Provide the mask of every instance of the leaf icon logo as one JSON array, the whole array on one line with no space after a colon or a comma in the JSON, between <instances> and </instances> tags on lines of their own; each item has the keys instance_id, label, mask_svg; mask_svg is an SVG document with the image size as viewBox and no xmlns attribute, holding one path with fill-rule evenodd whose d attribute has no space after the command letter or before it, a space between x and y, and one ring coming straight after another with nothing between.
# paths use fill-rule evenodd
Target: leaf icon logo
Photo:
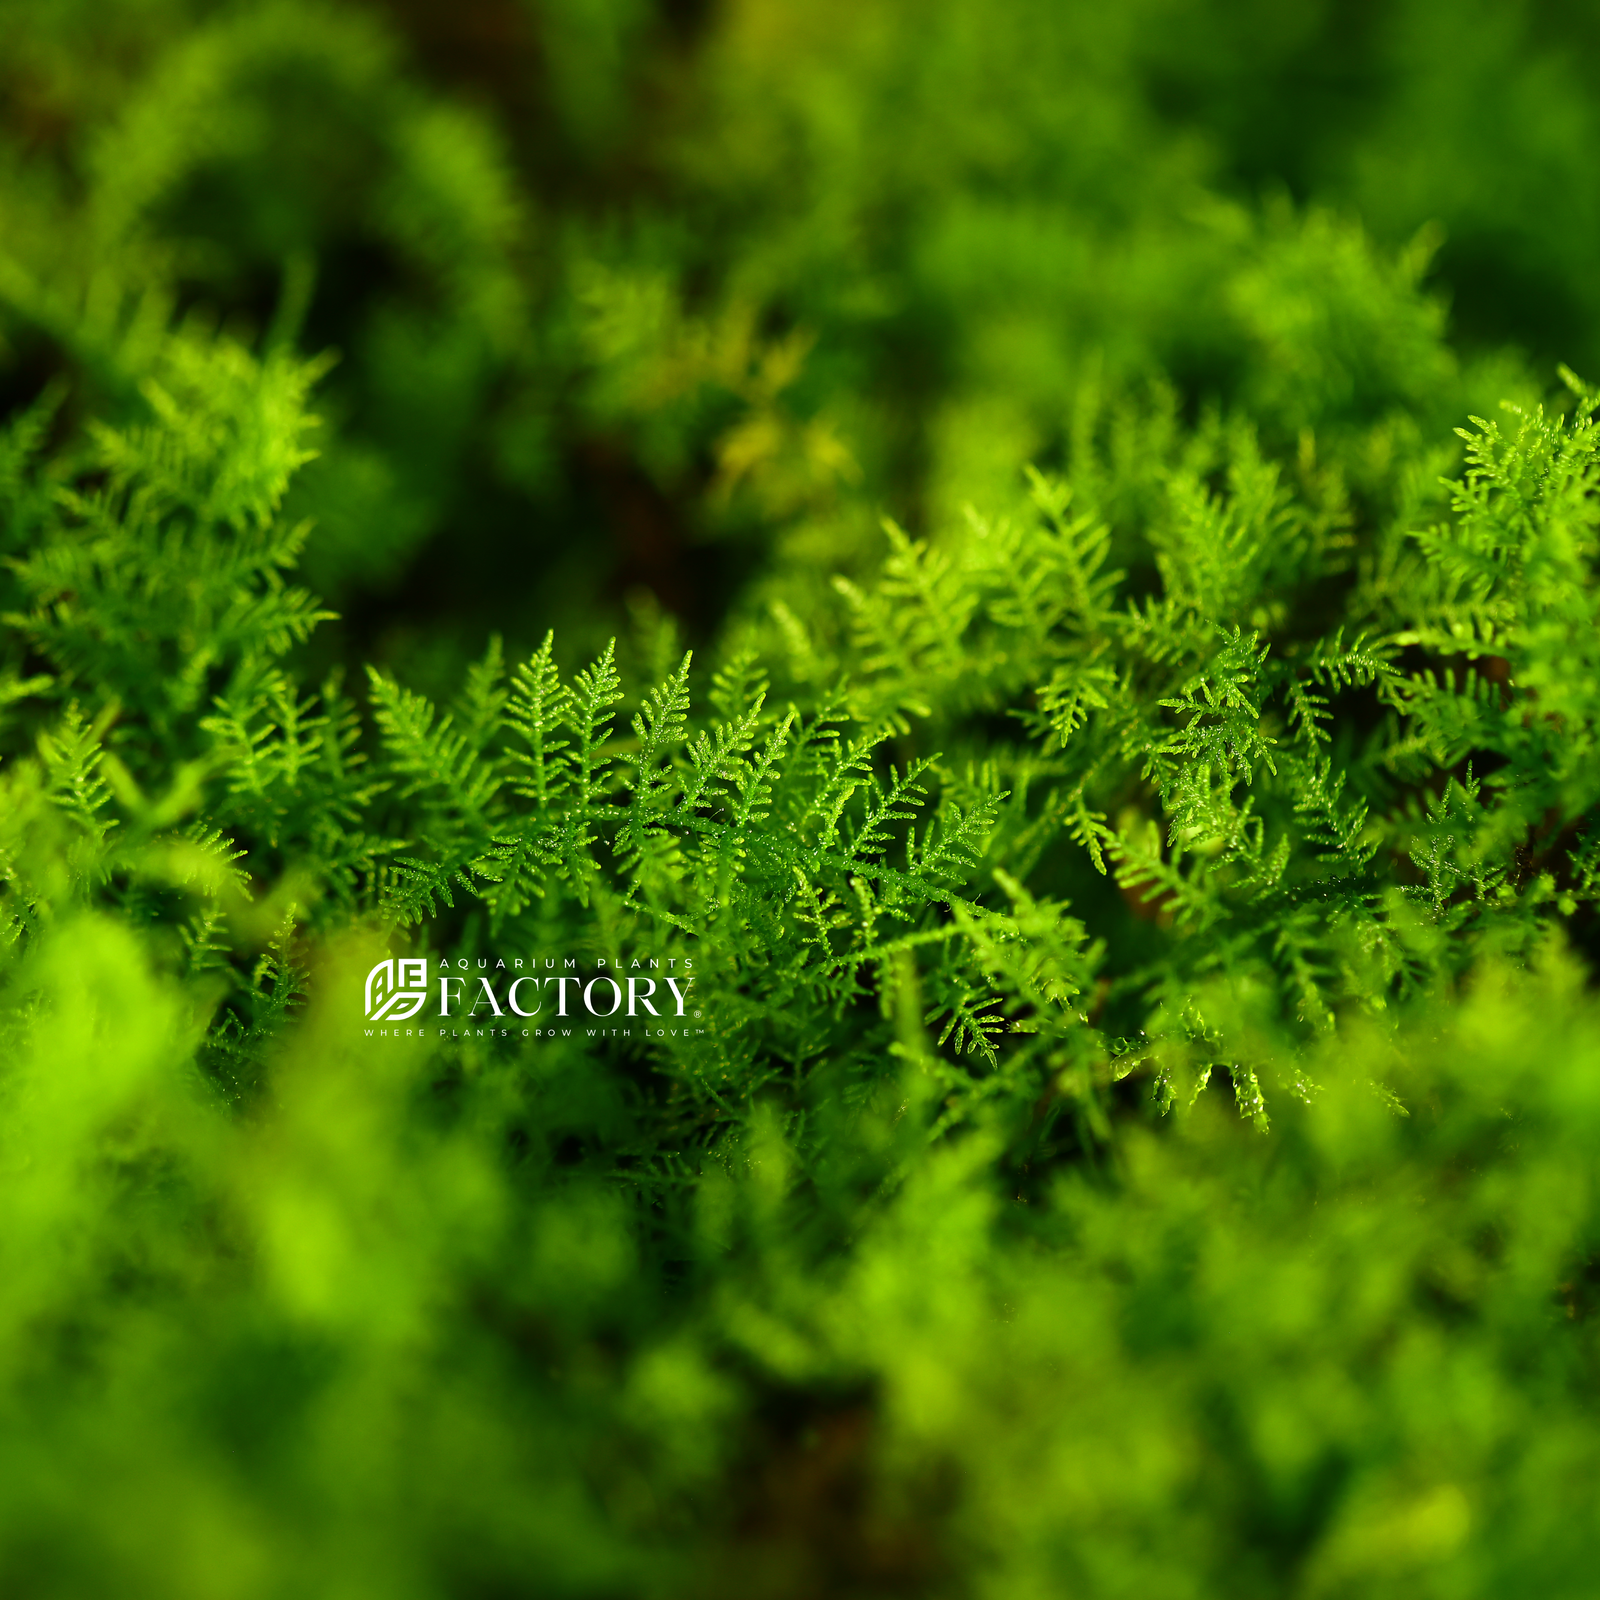
<instances>
[{"instance_id":1,"label":"leaf icon logo","mask_svg":"<svg viewBox=\"0 0 1600 1600\"><path fill-rule=\"evenodd\" d=\"M427 964L424 958L389 958L375 965L366 977L365 1014L369 1021L402 1021L415 1016L425 1003L427 995Z\"/></svg>"}]
</instances>

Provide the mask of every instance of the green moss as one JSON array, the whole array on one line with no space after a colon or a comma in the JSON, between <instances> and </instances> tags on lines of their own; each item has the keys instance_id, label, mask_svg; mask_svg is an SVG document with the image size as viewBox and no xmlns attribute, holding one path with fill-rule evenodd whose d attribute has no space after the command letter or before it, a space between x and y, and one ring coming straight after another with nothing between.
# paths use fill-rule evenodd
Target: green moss
<instances>
[{"instance_id":1,"label":"green moss","mask_svg":"<svg viewBox=\"0 0 1600 1600\"><path fill-rule=\"evenodd\" d=\"M0 1589L19 1596L1569 1595L1593 1587L1597 1200L1600 398L1549 358L1595 359L1585 19L1558 7L1486 28L1428 0L1383 13L1032 4L405 7L158 5L10 6L0 156ZM378 963L422 960L430 1008L407 1030L362 1018ZM571 975L638 987L660 1015L581 1016ZM540 1004L512 1005L520 959Z\"/></svg>"}]
</instances>

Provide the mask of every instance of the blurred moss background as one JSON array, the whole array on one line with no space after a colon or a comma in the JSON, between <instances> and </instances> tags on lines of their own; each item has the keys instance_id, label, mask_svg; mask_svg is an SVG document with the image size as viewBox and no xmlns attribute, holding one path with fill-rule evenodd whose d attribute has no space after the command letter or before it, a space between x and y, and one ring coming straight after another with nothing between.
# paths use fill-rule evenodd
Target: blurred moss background
<instances>
[{"instance_id":1,"label":"blurred moss background","mask_svg":"<svg viewBox=\"0 0 1600 1600\"><path fill-rule=\"evenodd\" d=\"M318 522L305 573L345 618L322 648L410 665L441 682L491 628L517 650L555 620L598 636L628 602L663 607L700 641L765 582L876 557L882 514L917 532L1015 497L1021 464L1059 462L1083 385L1175 384L1185 407L1245 404L1282 437L1400 412L1431 433L1568 363L1600 370L1599 208L1590 180L1600 22L1580 4L1091 4L763 0L515 0L230 7L168 0L6 0L0 94L4 173L3 399L16 405L64 367L89 371L110 390L136 380L140 353L122 303L140 297L339 356L320 396L322 456L297 489ZM1303 369L1304 320L1343 319L1338 370Z\"/></svg>"},{"instance_id":2,"label":"blurred moss background","mask_svg":"<svg viewBox=\"0 0 1600 1600\"><path fill-rule=\"evenodd\" d=\"M160 968L126 918L64 913L4 994L0 1099L0 1595L221 1600L679 1596L1439 1596L1590 1596L1600 1559L1597 1290L1600 1021L1585 971L1555 943L1382 1030L1349 1029L1307 1058L1326 1093L1276 1108L1270 1138L1206 1098L1164 1124L1113 1089L1099 1143L1039 1175L995 1161L992 1129L928 1148L927 1043L912 1007L878 1097L811 1107L804 1131L753 1105L729 1159L692 1162L665 1127L635 1148L636 1193L571 1153L635 1137L625 1071L529 1084L494 1054L372 1064L338 1008L378 953L358 928L330 938L324 991L275 1063L260 1116L215 1116L194 1088L204 998ZM1110 396L1164 425L1243 416L1276 459L1336 459L1364 537L1455 466L1452 427L1550 388L1557 359L1600 377L1600 12L1575 3L1326 0L477 0L215 5L179 0L0 0L0 412L61 393L60 432L135 417L168 328L221 326L258 351L328 352L316 457L293 482L287 515L313 521L301 571L337 614L302 650L301 679L373 661L443 694L497 632L517 660L554 624L574 653L667 619L698 645L878 566L885 515L917 535L1021 503L1024 466L1107 465L1100 503L1134 521L1165 447L1105 421Z\"/></svg>"}]
</instances>

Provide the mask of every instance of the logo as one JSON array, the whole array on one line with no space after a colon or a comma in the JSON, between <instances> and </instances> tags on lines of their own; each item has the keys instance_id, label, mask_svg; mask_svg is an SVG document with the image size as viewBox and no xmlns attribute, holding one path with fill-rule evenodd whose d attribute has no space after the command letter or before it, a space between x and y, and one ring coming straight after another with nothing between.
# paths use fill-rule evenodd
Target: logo
<instances>
[{"instance_id":1,"label":"logo","mask_svg":"<svg viewBox=\"0 0 1600 1600\"><path fill-rule=\"evenodd\" d=\"M378 963L369 973L366 980L366 1016L369 1021L402 1021L416 1016L428 999L428 962L422 958L391 958Z\"/></svg>"},{"instance_id":2,"label":"logo","mask_svg":"<svg viewBox=\"0 0 1600 1600\"><path fill-rule=\"evenodd\" d=\"M524 1038L571 1038L576 1026L586 1038L645 1038L682 1041L705 1035L704 1012L695 996L695 957L645 954L625 958L615 955L584 960L571 956L385 958L373 967L365 980L365 1013L367 1037L423 1039L434 1035L428 1026L401 1029L391 1025L412 1020L439 1023L437 1038L509 1037L514 1031ZM420 1015L433 1000L432 1016Z\"/></svg>"}]
</instances>

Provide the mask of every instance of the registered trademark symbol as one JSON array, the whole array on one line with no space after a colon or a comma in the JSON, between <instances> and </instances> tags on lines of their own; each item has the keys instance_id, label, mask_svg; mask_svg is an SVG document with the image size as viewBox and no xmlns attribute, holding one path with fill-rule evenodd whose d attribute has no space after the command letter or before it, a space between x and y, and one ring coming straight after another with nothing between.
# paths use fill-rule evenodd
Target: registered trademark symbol
<instances>
[{"instance_id":1,"label":"registered trademark symbol","mask_svg":"<svg viewBox=\"0 0 1600 1600\"><path fill-rule=\"evenodd\" d=\"M694 1014L697 1019L703 1016L703 1011L697 1010Z\"/></svg>"}]
</instances>

